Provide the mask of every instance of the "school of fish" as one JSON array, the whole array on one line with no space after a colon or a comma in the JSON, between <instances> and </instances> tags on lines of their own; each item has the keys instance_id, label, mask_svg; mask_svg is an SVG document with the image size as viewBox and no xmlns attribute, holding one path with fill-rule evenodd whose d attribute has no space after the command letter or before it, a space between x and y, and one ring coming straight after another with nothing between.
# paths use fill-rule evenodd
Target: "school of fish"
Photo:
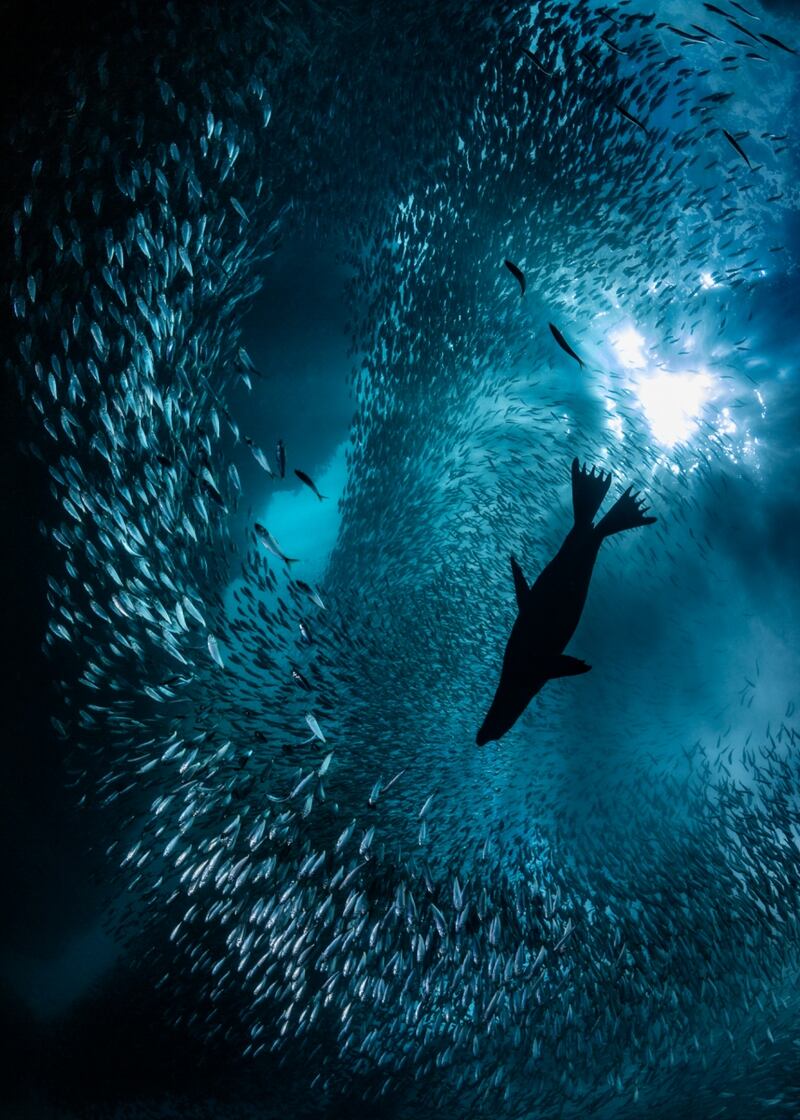
<instances>
[{"instance_id":1,"label":"school of fish","mask_svg":"<svg viewBox=\"0 0 800 1120\"><path fill-rule=\"evenodd\" d=\"M798 59L791 24L751 5L697 3L685 28L670 5L410 0L389 12L375 4L166 3L144 21L128 1L118 6L106 50L70 59L60 105L29 106L9 138L18 189L7 268L15 347L8 363L30 412L29 450L48 465L54 515L42 528L50 549L48 648L60 673L58 727L79 805L106 818L113 919L120 936L145 945L188 1030L236 1041L245 1056L284 1063L282 1097L262 1114L290 1115L288 1100L330 1111L351 1096L401 1115L495 1117L668 1116L676 1092L701 1116L797 1115L800 1089L774 1091L775 1069L796 1069L800 902L800 774L791 694L759 701L759 666L704 694L669 690L706 623L680 612L699 587L723 611L724 592L702 573L726 570L709 525L761 468L765 411L743 324L762 278L789 252L778 242L795 198L780 105L759 129L747 98L753 82L796 82ZM291 253L293 234L335 230L346 248L354 410L337 542L318 585L303 580L292 544L243 507L264 505L274 478L288 476L325 498L276 430L253 431L230 397L270 376L250 356L241 326L273 253ZM502 743L474 747L515 609L509 554L534 578L569 526L569 464L575 456L646 492L659 523L604 550L572 649L594 665L586 679L551 683ZM669 375L695 366L710 398L684 441L658 441L636 391L640 365ZM639 367L619 358L613 334L626 321L640 331ZM618 608L631 612L626 641L597 656ZM309 331L314 323L314 262L308 264ZM670 624L647 629L654 603ZM739 649L735 672L755 659Z\"/></svg>"}]
</instances>

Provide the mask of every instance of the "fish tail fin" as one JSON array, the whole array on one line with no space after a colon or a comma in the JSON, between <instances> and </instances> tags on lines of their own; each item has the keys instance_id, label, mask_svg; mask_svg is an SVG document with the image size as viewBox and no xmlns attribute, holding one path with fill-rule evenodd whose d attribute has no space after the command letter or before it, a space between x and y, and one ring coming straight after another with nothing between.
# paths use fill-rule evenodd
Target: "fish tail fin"
<instances>
[{"instance_id":1,"label":"fish tail fin","mask_svg":"<svg viewBox=\"0 0 800 1120\"><path fill-rule=\"evenodd\" d=\"M611 508L597 524L596 529L602 538L629 529L654 523L657 518L645 515L646 509L645 500L636 493L631 493L632 488L629 486Z\"/></svg>"},{"instance_id":2,"label":"fish tail fin","mask_svg":"<svg viewBox=\"0 0 800 1120\"><path fill-rule=\"evenodd\" d=\"M591 524L609 488L612 476L594 468L590 472L585 466L580 468L579 461L576 457L572 463L572 489L574 520L576 525L586 525Z\"/></svg>"},{"instance_id":3,"label":"fish tail fin","mask_svg":"<svg viewBox=\"0 0 800 1120\"><path fill-rule=\"evenodd\" d=\"M318 493L318 497L320 501L328 500L328 496L323 495Z\"/></svg>"},{"instance_id":4,"label":"fish tail fin","mask_svg":"<svg viewBox=\"0 0 800 1120\"><path fill-rule=\"evenodd\" d=\"M284 557L285 563L290 566L298 562L300 558L296 558Z\"/></svg>"}]
</instances>

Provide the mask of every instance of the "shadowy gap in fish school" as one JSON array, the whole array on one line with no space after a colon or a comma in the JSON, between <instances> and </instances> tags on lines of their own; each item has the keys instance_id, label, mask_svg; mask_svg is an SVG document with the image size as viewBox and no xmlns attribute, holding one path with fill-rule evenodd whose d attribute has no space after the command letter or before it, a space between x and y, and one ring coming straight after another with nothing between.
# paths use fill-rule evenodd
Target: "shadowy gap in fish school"
<instances>
[{"instance_id":1,"label":"shadowy gap in fish school","mask_svg":"<svg viewBox=\"0 0 800 1120\"><path fill-rule=\"evenodd\" d=\"M293 561L292 574L312 585L322 579L329 556L335 544L340 521L338 505L346 480L346 452L354 406L350 385L352 358L347 349L345 286L349 275L342 261L342 246L335 240L303 239L289 224L288 231L262 273L263 286L242 324L242 373L228 404L240 438L233 457L242 483L243 498L239 513L239 529L245 531L260 522ZM273 554L269 561L281 567L282 561ZM238 581L235 570L229 592Z\"/></svg>"}]
</instances>

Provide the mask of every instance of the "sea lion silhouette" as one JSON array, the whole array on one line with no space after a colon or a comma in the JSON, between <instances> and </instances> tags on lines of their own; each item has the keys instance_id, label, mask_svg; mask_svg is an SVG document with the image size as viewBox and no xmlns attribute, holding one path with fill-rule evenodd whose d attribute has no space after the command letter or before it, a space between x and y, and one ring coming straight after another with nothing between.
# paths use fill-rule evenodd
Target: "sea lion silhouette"
<instances>
[{"instance_id":1,"label":"sea lion silhouette","mask_svg":"<svg viewBox=\"0 0 800 1120\"><path fill-rule=\"evenodd\" d=\"M518 614L506 646L500 679L493 701L476 737L479 746L502 737L514 724L534 697L549 679L588 672L590 668L585 662L563 652L575 631L584 606L596 558L602 541L614 533L655 522L656 518L645 515L644 500L629 487L595 526L593 520L610 486L611 474L580 467L577 457L571 466L574 523L558 553L529 589L519 565L512 555L511 563L518 607Z\"/></svg>"}]
</instances>

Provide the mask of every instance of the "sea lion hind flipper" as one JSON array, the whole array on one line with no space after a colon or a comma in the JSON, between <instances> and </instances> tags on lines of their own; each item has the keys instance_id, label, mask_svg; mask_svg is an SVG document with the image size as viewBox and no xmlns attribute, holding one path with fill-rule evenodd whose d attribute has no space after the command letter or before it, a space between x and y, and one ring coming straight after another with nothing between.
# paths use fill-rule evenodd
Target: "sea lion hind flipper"
<instances>
[{"instance_id":1,"label":"sea lion hind flipper","mask_svg":"<svg viewBox=\"0 0 800 1120\"><path fill-rule=\"evenodd\" d=\"M529 588L520 566L513 555L510 558L514 582L517 605L520 612L523 608L525 598L528 594Z\"/></svg>"},{"instance_id":2,"label":"sea lion hind flipper","mask_svg":"<svg viewBox=\"0 0 800 1120\"><path fill-rule=\"evenodd\" d=\"M562 654L538 660L536 668L549 679L582 674L590 671L591 667L584 661L569 655Z\"/></svg>"},{"instance_id":3,"label":"sea lion hind flipper","mask_svg":"<svg viewBox=\"0 0 800 1120\"><path fill-rule=\"evenodd\" d=\"M571 466L574 520L576 525L589 525L595 516L609 488L611 481L611 475L593 467L590 472L585 466L581 467L576 456Z\"/></svg>"},{"instance_id":4,"label":"sea lion hind flipper","mask_svg":"<svg viewBox=\"0 0 800 1120\"><path fill-rule=\"evenodd\" d=\"M645 515L646 508L644 500L636 493L632 493L630 485L611 508L597 524L596 530L602 538L624 530L654 523L658 519Z\"/></svg>"}]
</instances>

